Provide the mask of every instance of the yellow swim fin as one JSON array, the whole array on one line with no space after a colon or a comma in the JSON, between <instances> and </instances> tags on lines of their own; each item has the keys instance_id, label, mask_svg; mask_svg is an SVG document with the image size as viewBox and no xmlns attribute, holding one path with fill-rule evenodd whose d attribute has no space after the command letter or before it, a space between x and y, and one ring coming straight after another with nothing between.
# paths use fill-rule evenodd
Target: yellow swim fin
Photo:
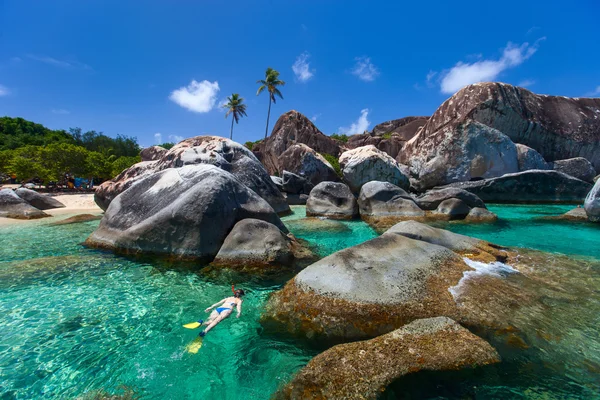
<instances>
[{"instance_id":1,"label":"yellow swim fin","mask_svg":"<svg viewBox=\"0 0 600 400\"><path fill-rule=\"evenodd\" d=\"M198 328L202 325L203 321L201 320L199 321L189 323L182 326L188 329L194 329Z\"/></svg>"},{"instance_id":2,"label":"yellow swim fin","mask_svg":"<svg viewBox=\"0 0 600 400\"><path fill-rule=\"evenodd\" d=\"M203 338L201 337L197 337L196 339L189 344L186 348L186 349L188 353L197 354L200 349L202 346L203 342Z\"/></svg>"}]
</instances>

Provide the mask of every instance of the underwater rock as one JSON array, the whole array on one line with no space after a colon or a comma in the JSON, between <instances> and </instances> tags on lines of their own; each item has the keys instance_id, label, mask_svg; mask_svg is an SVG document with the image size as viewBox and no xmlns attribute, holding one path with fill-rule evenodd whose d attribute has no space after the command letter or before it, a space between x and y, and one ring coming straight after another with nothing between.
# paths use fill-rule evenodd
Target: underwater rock
<instances>
[{"instance_id":1,"label":"underwater rock","mask_svg":"<svg viewBox=\"0 0 600 400\"><path fill-rule=\"evenodd\" d=\"M337 345L314 357L274 398L279 399L378 399L389 385L403 375L423 370L454 370L462 368L472 368L500 362L500 356L491 345L446 316L434 318L419 319L389 333L370 340Z\"/></svg>"},{"instance_id":2,"label":"underwater rock","mask_svg":"<svg viewBox=\"0 0 600 400\"><path fill-rule=\"evenodd\" d=\"M79 214L59 221L48 224L50 226L54 226L65 225L69 224L87 222L96 220L100 220L104 217L101 215L83 214Z\"/></svg>"},{"instance_id":3,"label":"underwater rock","mask_svg":"<svg viewBox=\"0 0 600 400\"><path fill-rule=\"evenodd\" d=\"M516 143L515 145L517 150L519 170L520 172L528 170L547 170L552 169L551 165L545 161L541 154L540 154L535 150L529 147L522 144Z\"/></svg>"},{"instance_id":4,"label":"underwater rock","mask_svg":"<svg viewBox=\"0 0 600 400\"><path fill-rule=\"evenodd\" d=\"M585 199L584 208L590 221L595 222L600 222L600 180L598 180L588 194Z\"/></svg>"},{"instance_id":5,"label":"underwater rock","mask_svg":"<svg viewBox=\"0 0 600 400\"><path fill-rule=\"evenodd\" d=\"M279 161L280 173L285 170L301 176L314 185L324 181L339 181L339 178L332 166L325 158L305 144L299 143L291 146L283 153L279 157Z\"/></svg>"},{"instance_id":6,"label":"underwater rock","mask_svg":"<svg viewBox=\"0 0 600 400\"><path fill-rule=\"evenodd\" d=\"M360 147L345 152L340 156L339 160L345 182L347 183L352 191L358 193L364 184L371 181L379 181L388 182L407 190L410 185L408 177L402 173L400 166L396 160L382 151L371 145Z\"/></svg>"},{"instance_id":7,"label":"underwater rock","mask_svg":"<svg viewBox=\"0 0 600 400\"><path fill-rule=\"evenodd\" d=\"M337 182L322 182L313 188L310 193L306 205L306 216L321 216L333 219L352 219L358 215L358 208L357 201L347 185Z\"/></svg>"},{"instance_id":8,"label":"underwater rock","mask_svg":"<svg viewBox=\"0 0 600 400\"><path fill-rule=\"evenodd\" d=\"M19 219L37 219L51 216L49 215L31 205L19 196L11 189L0 189L0 217Z\"/></svg>"},{"instance_id":9,"label":"underwater rock","mask_svg":"<svg viewBox=\"0 0 600 400\"><path fill-rule=\"evenodd\" d=\"M238 221L248 218L255 218L270 222L287 234L287 230L271 206L264 200L242 183L233 175L213 165L201 164L194 164L176 168L169 168L151 175L139 181L114 199L107 210L97 230L90 235L85 244L92 247L105 248L128 254L154 254L183 259L197 259L201 261L212 261L221 247L227 235Z\"/></svg>"},{"instance_id":10,"label":"underwater rock","mask_svg":"<svg viewBox=\"0 0 600 400\"><path fill-rule=\"evenodd\" d=\"M498 220L498 216L490 211L484 208L475 207L470 210L469 214L465 217L465 222L473 223L482 222L494 222Z\"/></svg>"},{"instance_id":11,"label":"underwater rock","mask_svg":"<svg viewBox=\"0 0 600 400\"><path fill-rule=\"evenodd\" d=\"M47 195L43 195L33 190L28 189L24 188L19 188L14 191L17 195L34 207L40 210L45 210L58 208L62 208L66 207L64 204L53 198Z\"/></svg>"},{"instance_id":12,"label":"underwater rock","mask_svg":"<svg viewBox=\"0 0 600 400\"><path fill-rule=\"evenodd\" d=\"M586 159L582 157L573 158L562 160L558 160L550 163L551 167L555 170L566 174L574 177L581 180L592 183L596 174L596 172L592 164Z\"/></svg>"},{"instance_id":13,"label":"underwater rock","mask_svg":"<svg viewBox=\"0 0 600 400\"><path fill-rule=\"evenodd\" d=\"M479 197L474 194L462 189L449 187L449 188L431 190L416 198L415 200L419 207L425 210L436 210L443 201L454 198L462 200L466 205L472 208L478 207L479 208L486 208L485 204Z\"/></svg>"},{"instance_id":14,"label":"underwater rock","mask_svg":"<svg viewBox=\"0 0 600 400\"><path fill-rule=\"evenodd\" d=\"M160 146L151 146L143 149L142 151L141 149L140 156L142 161L153 161L160 160L168 151L168 150Z\"/></svg>"},{"instance_id":15,"label":"underwater rock","mask_svg":"<svg viewBox=\"0 0 600 400\"><path fill-rule=\"evenodd\" d=\"M522 172L504 175L504 176L477 181L456 183L440 188L461 188L476 195L485 202L514 203L545 203L582 202L593 185L558 171L550 170L530 170Z\"/></svg>"}]
</instances>

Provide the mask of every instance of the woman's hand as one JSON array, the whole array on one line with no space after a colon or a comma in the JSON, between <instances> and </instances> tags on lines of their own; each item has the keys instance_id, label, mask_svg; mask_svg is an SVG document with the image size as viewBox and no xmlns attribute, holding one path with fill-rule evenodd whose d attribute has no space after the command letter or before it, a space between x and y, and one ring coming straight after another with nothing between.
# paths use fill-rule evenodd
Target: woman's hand
<instances>
[{"instance_id":1,"label":"woman's hand","mask_svg":"<svg viewBox=\"0 0 600 400\"><path fill-rule=\"evenodd\" d=\"M211 310L210 306L209 308L205 309L205 313L206 311L207 313Z\"/></svg>"}]
</instances>

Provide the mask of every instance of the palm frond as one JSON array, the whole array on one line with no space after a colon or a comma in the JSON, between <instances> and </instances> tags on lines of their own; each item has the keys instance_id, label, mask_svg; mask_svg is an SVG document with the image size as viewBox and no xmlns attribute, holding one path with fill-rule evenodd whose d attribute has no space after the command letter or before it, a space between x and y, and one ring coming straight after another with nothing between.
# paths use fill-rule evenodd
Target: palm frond
<instances>
[{"instance_id":1,"label":"palm frond","mask_svg":"<svg viewBox=\"0 0 600 400\"><path fill-rule=\"evenodd\" d=\"M258 95L268 87L266 86L268 85L264 84L258 88L256 95Z\"/></svg>"}]
</instances>

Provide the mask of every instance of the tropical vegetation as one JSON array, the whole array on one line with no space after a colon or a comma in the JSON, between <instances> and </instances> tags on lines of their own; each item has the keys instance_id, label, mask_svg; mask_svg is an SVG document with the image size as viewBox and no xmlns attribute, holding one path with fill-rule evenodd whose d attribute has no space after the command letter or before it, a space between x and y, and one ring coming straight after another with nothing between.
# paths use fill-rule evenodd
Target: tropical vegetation
<instances>
[{"instance_id":1,"label":"tropical vegetation","mask_svg":"<svg viewBox=\"0 0 600 400\"><path fill-rule=\"evenodd\" d=\"M261 85L257 91L257 96L266 89L269 94L269 104L267 120L265 134L265 139L267 138L268 134L269 121L271 108L271 104L276 102L276 95L282 99L284 98L277 86L284 86L285 82L279 79L280 73L272 68L270 67L265 70L265 79L256 81Z\"/></svg>"},{"instance_id":2,"label":"tropical vegetation","mask_svg":"<svg viewBox=\"0 0 600 400\"><path fill-rule=\"evenodd\" d=\"M227 99L227 103L222 107L227 109L225 116L226 119L231 113L232 117L232 120L230 134L230 140L232 140L233 124L235 120L236 125L242 116L247 116L246 111L246 106L247 105L243 104L244 98L240 97L238 93L234 93L229 97Z\"/></svg>"}]
</instances>

